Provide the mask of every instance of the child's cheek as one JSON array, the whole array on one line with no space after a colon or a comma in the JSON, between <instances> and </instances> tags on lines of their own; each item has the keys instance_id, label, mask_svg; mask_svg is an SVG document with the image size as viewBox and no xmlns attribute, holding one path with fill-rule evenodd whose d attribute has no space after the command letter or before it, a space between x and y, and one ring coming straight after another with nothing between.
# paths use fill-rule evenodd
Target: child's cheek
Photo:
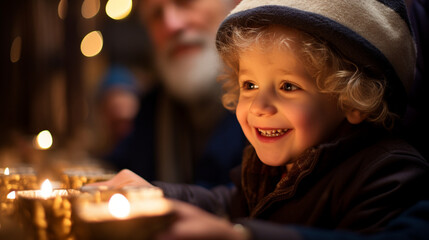
<instances>
[{"instance_id":1,"label":"child's cheek","mask_svg":"<svg viewBox=\"0 0 429 240\"><path fill-rule=\"evenodd\" d=\"M248 118L248 109L246 103L247 102L242 100L238 102L236 110L236 116L239 123L246 137L250 137L248 136L250 129L250 127L247 120Z\"/></svg>"},{"instance_id":2,"label":"child's cheek","mask_svg":"<svg viewBox=\"0 0 429 240\"><path fill-rule=\"evenodd\" d=\"M321 117L324 113L318 110L313 107L307 106L301 106L303 105L297 107L295 114L291 116L297 136L298 145L303 149L316 145L320 142L322 132L324 131Z\"/></svg>"}]
</instances>

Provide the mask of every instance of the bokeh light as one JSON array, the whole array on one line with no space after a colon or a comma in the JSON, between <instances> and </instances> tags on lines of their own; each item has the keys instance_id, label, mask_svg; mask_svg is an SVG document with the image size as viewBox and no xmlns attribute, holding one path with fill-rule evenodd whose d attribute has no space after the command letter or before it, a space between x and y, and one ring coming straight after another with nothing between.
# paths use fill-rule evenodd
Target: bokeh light
<instances>
[{"instance_id":1,"label":"bokeh light","mask_svg":"<svg viewBox=\"0 0 429 240\"><path fill-rule=\"evenodd\" d=\"M10 53L10 61L13 63L18 62L21 56L22 40L20 36L17 36L13 41L11 46Z\"/></svg>"},{"instance_id":2,"label":"bokeh light","mask_svg":"<svg viewBox=\"0 0 429 240\"><path fill-rule=\"evenodd\" d=\"M81 43L81 51L84 56L88 57L92 57L97 55L102 50L103 46L103 39L102 35L100 31L93 31L89 33L88 33L83 39Z\"/></svg>"},{"instance_id":3,"label":"bokeh light","mask_svg":"<svg viewBox=\"0 0 429 240\"><path fill-rule=\"evenodd\" d=\"M100 7L100 1L98 0L84 0L82 4L81 11L81 13L84 18L89 19L95 16L96 16L99 11Z\"/></svg>"},{"instance_id":4,"label":"bokeh light","mask_svg":"<svg viewBox=\"0 0 429 240\"><path fill-rule=\"evenodd\" d=\"M122 19L128 16L132 9L132 0L110 0L106 3L106 7L105 9L108 16L113 19L118 20Z\"/></svg>"},{"instance_id":5,"label":"bokeh light","mask_svg":"<svg viewBox=\"0 0 429 240\"><path fill-rule=\"evenodd\" d=\"M42 130L36 137L36 147L40 149L48 149L52 146L53 142L53 138L51 134L48 130Z\"/></svg>"},{"instance_id":6,"label":"bokeh light","mask_svg":"<svg viewBox=\"0 0 429 240\"><path fill-rule=\"evenodd\" d=\"M59 4L58 5L58 15L60 19L64 20L66 18L68 5L68 1L66 0L60 0Z\"/></svg>"}]
</instances>

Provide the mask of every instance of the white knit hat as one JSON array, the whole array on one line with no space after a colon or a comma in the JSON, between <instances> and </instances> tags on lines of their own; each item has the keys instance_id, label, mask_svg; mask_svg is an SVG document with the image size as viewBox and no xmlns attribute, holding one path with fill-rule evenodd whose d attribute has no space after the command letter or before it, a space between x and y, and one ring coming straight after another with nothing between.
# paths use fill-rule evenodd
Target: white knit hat
<instances>
[{"instance_id":1,"label":"white knit hat","mask_svg":"<svg viewBox=\"0 0 429 240\"><path fill-rule=\"evenodd\" d=\"M226 42L232 26L248 26L272 24L279 24L298 29L319 37L329 42L353 62L361 66L371 66L382 70L387 78L388 84L385 96L390 110L402 115L405 109L406 101L406 91L410 89L414 76L416 56L415 46L405 4L402 0L259 0L242 0L223 22L220 27L217 34L217 44Z\"/></svg>"}]
</instances>

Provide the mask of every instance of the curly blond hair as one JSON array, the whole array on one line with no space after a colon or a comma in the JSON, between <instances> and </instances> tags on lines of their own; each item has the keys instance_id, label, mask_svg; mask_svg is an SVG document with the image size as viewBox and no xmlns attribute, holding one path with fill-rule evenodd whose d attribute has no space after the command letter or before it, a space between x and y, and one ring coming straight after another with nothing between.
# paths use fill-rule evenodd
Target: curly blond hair
<instances>
[{"instance_id":1,"label":"curly blond hair","mask_svg":"<svg viewBox=\"0 0 429 240\"><path fill-rule=\"evenodd\" d=\"M366 121L381 125L388 129L392 128L394 120L397 116L388 109L388 105L384 98L384 94L386 86L385 78L379 73L367 66L358 66L344 57L326 42L311 35L297 30L289 29L289 30L298 32L299 39L289 37L285 32L272 30L276 27L272 25L247 28L231 27L226 35L227 40L217 44L219 54L226 65L224 74L220 76L219 80L222 84L225 92L222 97L222 101L225 108L234 111L237 105L239 97L239 88L238 81L239 61L240 53L257 44L262 49L271 49L274 47L286 48L292 51L300 57L310 75L314 78L319 89L322 93L330 95L336 99L340 108L344 111L351 110L358 110L366 116ZM294 48L290 47L293 43Z\"/></svg>"}]
</instances>

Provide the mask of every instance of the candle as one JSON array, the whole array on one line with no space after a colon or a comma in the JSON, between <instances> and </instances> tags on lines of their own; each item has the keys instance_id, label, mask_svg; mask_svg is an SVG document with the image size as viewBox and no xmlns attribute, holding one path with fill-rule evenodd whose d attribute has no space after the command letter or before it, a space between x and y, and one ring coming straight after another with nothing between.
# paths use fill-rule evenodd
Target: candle
<instances>
[{"instance_id":1,"label":"candle","mask_svg":"<svg viewBox=\"0 0 429 240\"><path fill-rule=\"evenodd\" d=\"M0 214L0 239L26 239L25 236L16 219Z\"/></svg>"},{"instance_id":2,"label":"candle","mask_svg":"<svg viewBox=\"0 0 429 240\"><path fill-rule=\"evenodd\" d=\"M117 193L113 195L109 201L108 206L109 213L116 218L122 219L128 217L130 214L130 204L126 197L121 194Z\"/></svg>"},{"instance_id":3,"label":"candle","mask_svg":"<svg viewBox=\"0 0 429 240\"><path fill-rule=\"evenodd\" d=\"M74 206L76 230L76 235L78 239L114 239L153 239L154 234L163 230L170 225L174 218L171 201L163 197L159 188L154 188L124 189L110 189L103 191L92 191L88 193L81 194L78 198Z\"/></svg>"},{"instance_id":4,"label":"candle","mask_svg":"<svg viewBox=\"0 0 429 240\"><path fill-rule=\"evenodd\" d=\"M37 240L60 239L70 239L73 237L71 229L72 229L71 211L71 198L79 193L79 191L71 189L53 189L51 182L47 179L43 183L40 190L26 190L16 191L16 203L18 212L25 227L31 230L28 232Z\"/></svg>"},{"instance_id":5,"label":"candle","mask_svg":"<svg viewBox=\"0 0 429 240\"><path fill-rule=\"evenodd\" d=\"M86 184L91 183L102 181L106 181L114 177L115 173L111 171L105 169L92 167L79 167L77 168L72 168L64 169L61 176L62 182L65 188L75 189L79 189Z\"/></svg>"},{"instance_id":6,"label":"candle","mask_svg":"<svg viewBox=\"0 0 429 240\"><path fill-rule=\"evenodd\" d=\"M0 168L0 215L12 216L14 213L14 199L9 194L16 190L21 190L32 189L37 188L37 177L33 168L21 166L22 167L12 167Z\"/></svg>"}]
</instances>

